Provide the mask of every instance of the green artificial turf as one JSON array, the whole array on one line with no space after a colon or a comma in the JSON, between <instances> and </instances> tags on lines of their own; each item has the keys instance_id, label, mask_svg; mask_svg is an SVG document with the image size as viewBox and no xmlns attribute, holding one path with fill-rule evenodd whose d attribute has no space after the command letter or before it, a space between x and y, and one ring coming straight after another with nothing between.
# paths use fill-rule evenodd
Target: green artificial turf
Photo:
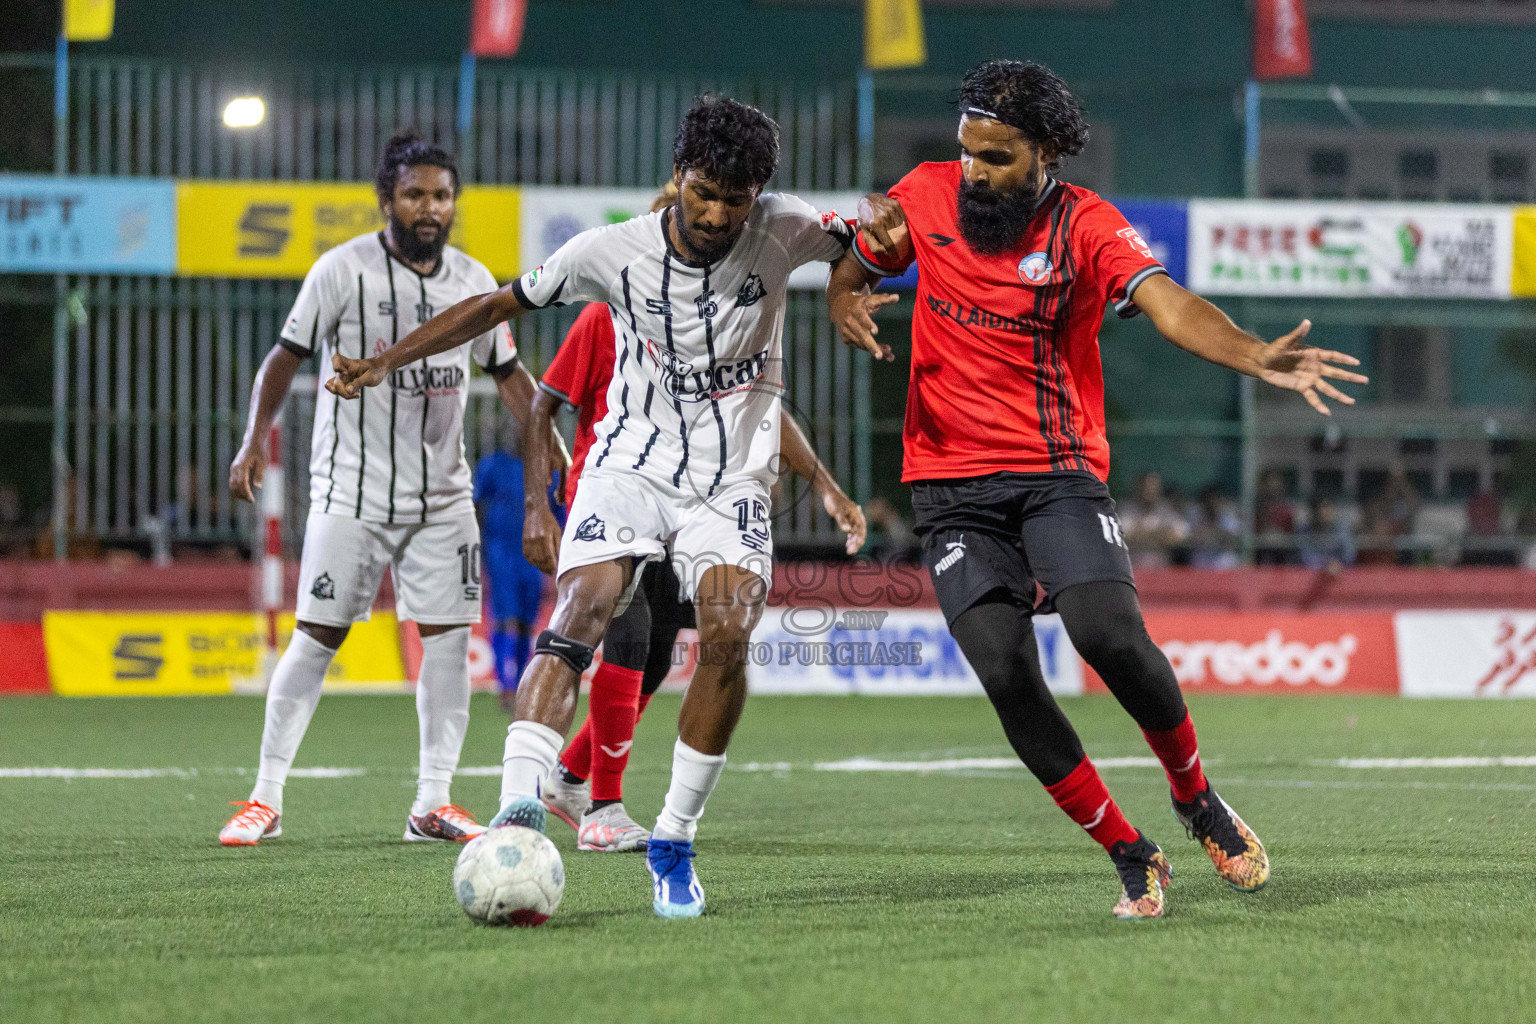
<instances>
[{"instance_id":1,"label":"green artificial turf","mask_svg":"<svg viewBox=\"0 0 1536 1024\"><path fill-rule=\"evenodd\" d=\"M253 849L224 850L215 842L232 800L246 797L263 715L259 699L0 700L0 767L182 768L175 778L69 780L0 778L0 1021L940 1021L1527 1021L1536 1019L1536 767L1357 770L1329 764L1338 757L1536 755L1536 702L1435 702L1334 698L1196 699L1192 704L1211 778L1267 843L1275 868L1269 888L1253 896L1230 891L1170 816L1161 772L1143 767L1104 770L1127 815L1168 851L1176 869L1164 921L1123 924L1108 915L1119 886L1109 861L1020 769L920 774L816 770L815 763L857 757L915 760L1007 756L999 728L983 700L948 698L753 698L700 832L698 866L710 903L702 921L655 919L641 856L577 854L570 828L550 819L569 876L564 901L551 923L535 931L478 928L462 916L449 887L456 847L399 841L413 785L417 724L409 698L340 697L323 700L297 764L366 769L361 776L290 781L282 838ZM677 698L659 697L640 728L629 777L628 808L649 825L666 787ZM1064 701L1094 757L1146 755L1138 731L1107 697ZM489 698L476 698L464 765L498 763L505 720ZM459 779L453 795L484 820L493 812L499 779L478 775Z\"/></svg>"}]
</instances>

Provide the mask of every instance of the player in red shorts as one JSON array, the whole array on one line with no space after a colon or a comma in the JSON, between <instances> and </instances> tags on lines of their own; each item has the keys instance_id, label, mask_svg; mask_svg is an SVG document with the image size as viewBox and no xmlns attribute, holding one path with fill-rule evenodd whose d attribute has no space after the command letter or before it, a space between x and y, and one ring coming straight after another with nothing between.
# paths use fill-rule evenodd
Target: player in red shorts
<instances>
[{"instance_id":1,"label":"player in red shorts","mask_svg":"<svg viewBox=\"0 0 1536 1024\"><path fill-rule=\"evenodd\" d=\"M1222 878L1241 891L1256 891L1269 879L1269 860L1257 836L1216 794L1202 771L1193 725L1169 663L1145 631L1125 545L1105 481L1109 467L1098 334L1106 302L1125 318L1143 311L1173 344L1208 360L1301 394L1323 415L1326 398L1351 403L1329 380L1365 383L1365 378L1332 364L1359 365L1353 357L1307 346L1308 322L1269 345L1241 331L1218 308L1175 284L1121 213L1094 193L1051 177L1060 159L1080 152L1088 136L1079 107L1061 79L1037 64L991 60L966 74L960 92L959 161L921 164L883 196L871 196L852 258L838 263L828 287L830 313L844 339L888 360L870 314L894 296L872 296L868 286L917 262L919 271L904 438L904 471L935 590L954 636L981 679L1015 751L1063 810L1109 851L1124 889L1113 913L1122 918L1160 917L1170 868L1165 854L1123 817L1044 682L1030 622L1034 611L1058 610L1073 644L1140 726L1171 781L1174 814L1207 851ZM1037 580L1046 596L1035 604Z\"/></svg>"},{"instance_id":2,"label":"player in red shorts","mask_svg":"<svg viewBox=\"0 0 1536 1024\"><path fill-rule=\"evenodd\" d=\"M589 686L588 715L541 786L543 803L578 832L578 849L602 852L643 851L650 834L630 817L623 806L622 782L638 720L669 671L679 630L696 628L693 605L683 598L677 576L667 560L646 563L640 584L628 608L612 620L604 637L603 656ZM558 352L542 375L528 422L538 425L552 420L562 403L579 409L566 495L567 508L574 502L583 465L594 440L594 426L607 414L607 393L614 369L615 335L606 305L588 304L570 328ZM848 536L847 553L854 554L864 541L866 527L862 510L844 492L818 458L792 416L781 414L780 450L789 468L812 483L826 510ZM551 518L529 513L524 534L531 554L558 540L561 531ZM677 200L671 187L658 198L655 209L665 209ZM548 510L542 494L530 493L529 500Z\"/></svg>"}]
</instances>

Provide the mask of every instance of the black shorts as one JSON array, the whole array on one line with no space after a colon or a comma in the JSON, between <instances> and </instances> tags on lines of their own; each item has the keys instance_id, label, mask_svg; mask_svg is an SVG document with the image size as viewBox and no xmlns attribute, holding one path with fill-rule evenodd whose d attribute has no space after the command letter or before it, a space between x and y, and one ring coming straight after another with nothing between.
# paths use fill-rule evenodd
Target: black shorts
<instances>
[{"instance_id":1,"label":"black shorts","mask_svg":"<svg viewBox=\"0 0 1536 1024\"><path fill-rule=\"evenodd\" d=\"M1081 583L1111 580L1134 584L1131 562L1106 485L1091 474L1076 470L1042 473L1001 472L981 477L913 482L912 491L915 527L941 608L950 623L990 591L1000 588L1008 592L1019 606L1043 613L1053 610L1055 597L1065 588ZM1035 599L1037 579L1046 596L1037 606Z\"/></svg>"},{"instance_id":2,"label":"black shorts","mask_svg":"<svg viewBox=\"0 0 1536 1024\"><path fill-rule=\"evenodd\" d=\"M694 605L682 597L680 582L669 558L647 561L642 571L641 586L651 613L653 634L663 625L673 629L696 629L696 615Z\"/></svg>"}]
</instances>

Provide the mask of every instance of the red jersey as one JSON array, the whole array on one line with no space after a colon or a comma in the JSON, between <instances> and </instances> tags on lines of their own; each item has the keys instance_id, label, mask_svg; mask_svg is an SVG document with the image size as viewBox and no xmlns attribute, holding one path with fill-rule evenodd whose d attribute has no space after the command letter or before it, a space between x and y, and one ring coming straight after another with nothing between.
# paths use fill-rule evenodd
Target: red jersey
<instances>
[{"instance_id":1,"label":"red jersey","mask_svg":"<svg viewBox=\"0 0 1536 1024\"><path fill-rule=\"evenodd\" d=\"M1033 472L1084 470L1106 481L1109 469L1098 336L1106 301L1124 318L1139 313L1130 298L1142 281L1165 271L1142 239L1113 206L1088 190L1053 179L1016 247L995 258L975 253L965 242L958 227L957 194L962 172L957 162L922 163L888 192L903 205L912 242L912 256L901 262L871 254L860 235L854 249L862 264L882 277L900 273L916 258L920 273L912 331L911 373L904 428L904 481L982 476L1000 471Z\"/></svg>"},{"instance_id":2,"label":"red jersey","mask_svg":"<svg viewBox=\"0 0 1536 1024\"><path fill-rule=\"evenodd\" d=\"M615 337L609 309L603 302L593 302L585 307L570 328L555 357L542 375L540 388L579 409L570 470L567 477L566 494L567 508L574 500L582 468L594 440L594 425L603 419L607 411L607 390L613 375L615 355Z\"/></svg>"}]
</instances>

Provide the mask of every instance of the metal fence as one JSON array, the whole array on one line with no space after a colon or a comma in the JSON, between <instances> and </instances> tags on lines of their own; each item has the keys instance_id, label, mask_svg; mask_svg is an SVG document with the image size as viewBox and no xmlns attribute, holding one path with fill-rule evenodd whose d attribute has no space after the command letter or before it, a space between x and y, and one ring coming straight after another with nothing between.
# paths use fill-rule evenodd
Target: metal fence
<instances>
[{"instance_id":1,"label":"metal fence","mask_svg":"<svg viewBox=\"0 0 1536 1024\"><path fill-rule=\"evenodd\" d=\"M754 83L706 79L496 70L478 75L469 133L458 132L459 74L450 68L270 71L198 70L130 61L83 60L71 65L65 168L71 174L250 179L369 180L386 139L405 126L457 150L466 180L494 183L652 187L671 174L670 146L679 118L699 92L718 91L758 104L781 123L782 161L774 187L800 190L853 188L858 156L855 84ZM244 543L250 538L251 514L229 498L224 477L243 428L253 370L273 344L298 282L124 277L60 278L60 306L71 310L71 328L54 367L59 455L55 502L69 533L114 542L143 542L154 534L181 542ZM796 296L785 323L791 399L823 457L846 485L868 487L868 433L854 421L867 404L867 373L836 340L817 297ZM297 542L303 524L312 394L295 394L288 413L289 542ZM780 543L831 543L838 535L825 515L792 486L781 496ZM519 321L515 334L533 370L547 365L576 311L548 310ZM465 444L472 460L494 436L495 394L482 384L473 389ZM228 98L260 94L269 112L260 128L237 134L224 129L220 115Z\"/></svg>"}]
</instances>

